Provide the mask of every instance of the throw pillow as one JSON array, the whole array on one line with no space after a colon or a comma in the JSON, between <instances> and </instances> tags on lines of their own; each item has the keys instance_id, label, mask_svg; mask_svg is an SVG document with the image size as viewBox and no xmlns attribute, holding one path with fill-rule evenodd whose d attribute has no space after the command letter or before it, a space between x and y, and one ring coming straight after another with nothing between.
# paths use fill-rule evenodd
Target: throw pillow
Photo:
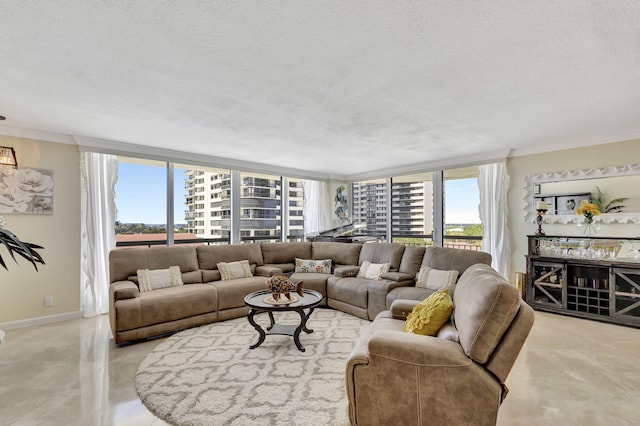
<instances>
[{"instance_id":1,"label":"throw pillow","mask_svg":"<svg viewBox=\"0 0 640 426\"><path fill-rule=\"evenodd\" d=\"M359 270L356 278L362 278L366 279L379 280L381 275L384 273L389 272L390 264L388 263L376 264L368 261L364 261Z\"/></svg>"},{"instance_id":2,"label":"throw pillow","mask_svg":"<svg viewBox=\"0 0 640 426\"><path fill-rule=\"evenodd\" d=\"M416 277L416 287L425 288L436 291L441 290L446 288L449 289L450 294L452 294L458 277L458 270L437 270L425 265L422 265Z\"/></svg>"},{"instance_id":3,"label":"throw pillow","mask_svg":"<svg viewBox=\"0 0 640 426\"><path fill-rule=\"evenodd\" d=\"M407 317L403 329L408 332L430 336L435 336L439 330L449 319L453 310L453 303L447 288L434 293L413 308L412 312Z\"/></svg>"},{"instance_id":4,"label":"throw pillow","mask_svg":"<svg viewBox=\"0 0 640 426\"><path fill-rule=\"evenodd\" d=\"M142 292L163 288L178 286L182 286L183 283L179 266L172 266L167 269L150 270L148 269L138 269L137 274L139 289Z\"/></svg>"},{"instance_id":5,"label":"throw pillow","mask_svg":"<svg viewBox=\"0 0 640 426\"><path fill-rule=\"evenodd\" d=\"M311 260L296 258L295 261L295 272L302 273L313 273L311 272L329 274L331 273L332 263L332 259L315 260Z\"/></svg>"},{"instance_id":6,"label":"throw pillow","mask_svg":"<svg viewBox=\"0 0 640 426\"><path fill-rule=\"evenodd\" d=\"M221 280L230 280L250 277L254 275L252 275L250 265L248 260L241 260L243 261L229 262L221 262L217 263L217 267L220 272L221 276Z\"/></svg>"}]
</instances>

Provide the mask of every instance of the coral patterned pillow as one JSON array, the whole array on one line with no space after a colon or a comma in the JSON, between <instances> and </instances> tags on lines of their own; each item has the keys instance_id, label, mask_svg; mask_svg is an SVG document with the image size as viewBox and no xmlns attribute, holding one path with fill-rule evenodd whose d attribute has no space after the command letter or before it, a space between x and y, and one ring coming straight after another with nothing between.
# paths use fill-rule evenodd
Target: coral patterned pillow
<instances>
[{"instance_id":1,"label":"coral patterned pillow","mask_svg":"<svg viewBox=\"0 0 640 426\"><path fill-rule=\"evenodd\" d=\"M332 259L315 260L311 260L296 258L295 261L295 272L304 273L313 273L311 272L330 274L332 269Z\"/></svg>"}]
</instances>

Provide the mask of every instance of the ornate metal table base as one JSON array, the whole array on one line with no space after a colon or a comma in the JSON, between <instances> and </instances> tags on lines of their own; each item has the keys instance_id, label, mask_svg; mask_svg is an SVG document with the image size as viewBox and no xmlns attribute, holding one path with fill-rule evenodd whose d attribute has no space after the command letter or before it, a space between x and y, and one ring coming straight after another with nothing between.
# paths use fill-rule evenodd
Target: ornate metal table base
<instances>
[{"instance_id":1,"label":"ornate metal table base","mask_svg":"<svg viewBox=\"0 0 640 426\"><path fill-rule=\"evenodd\" d=\"M300 342L299 336L301 332L311 333L314 331L306 327L306 322L315 308L310 308L308 313L305 313L303 308L290 310L298 313L300 317L300 324L298 325L277 324L274 319L273 312L256 309L252 309L249 311L248 318L249 323L258 331L259 335L258 340L250 346L250 349L255 349L263 343L267 335L284 335L293 336L294 342L296 346L301 352L305 352L305 349ZM254 317L257 313L267 312L270 319L270 324L265 332L260 325L255 322Z\"/></svg>"}]
</instances>

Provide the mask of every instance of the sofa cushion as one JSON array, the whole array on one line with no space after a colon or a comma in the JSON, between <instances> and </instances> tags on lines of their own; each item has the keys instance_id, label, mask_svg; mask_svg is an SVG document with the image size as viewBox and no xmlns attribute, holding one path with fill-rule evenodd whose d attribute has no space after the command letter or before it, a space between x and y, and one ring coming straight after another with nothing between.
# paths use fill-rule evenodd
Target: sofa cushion
<instances>
[{"instance_id":1,"label":"sofa cushion","mask_svg":"<svg viewBox=\"0 0 640 426\"><path fill-rule=\"evenodd\" d=\"M311 273L309 272L330 274L332 271L332 260L330 259L312 260L314 259L305 259L295 258L295 272L300 273Z\"/></svg>"},{"instance_id":2,"label":"sofa cushion","mask_svg":"<svg viewBox=\"0 0 640 426\"><path fill-rule=\"evenodd\" d=\"M460 342L466 354L475 361L484 364L489 358L513 320L520 305L520 299L517 289L488 265L477 264L468 268L460 278L457 284L453 299L455 307L454 322L457 328Z\"/></svg>"},{"instance_id":3,"label":"sofa cushion","mask_svg":"<svg viewBox=\"0 0 640 426\"><path fill-rule=\"evenodd\" d=\"M265 264L275 264L294 263L294 258L311 258L312 246L311 242L281 242L277 243L268 243L260 244L262 251L263 260Z\"/></svg>"},{"instance_id":4,"label":"sofa cushion","mask_svg":"<svg viewBox=\"0 0 640 426\"><path fill-rule=\"evenodd\" d=\"M390 263L389 271L393 272L398 271L405 248L405 245L396 243L368 243L364 244L360 253L359 262L360 266L364 261L368 261L372 263Z\"/></svg>"},{"instance_id":5,"label":"sofa cushion","mask_svg":"<svg viewBox=\"0 0 640 426\"><path fill-rule=\"evenodd\" d=\"M370 261L364 261L360 267L359 272L358 270L357 278L362 278L374 280L379 280L382 274L388 272L390 267L389 263L379 263L379 264L368 262Z\"/></svg>"},{"instance_id":6,"label":"sofa cushion","mask_svg":"<svg viewBox=\"0 0 640 426\"><path fill-rule=\"evenodd\" d=\"M313 259L324 259L331 258L334 263L334 267L338 265L358 265L359 257L362 248L362 244L350 243L328 242L313 242L311 257Z\"/></svg>"},{"instance_id":7,"label":"sofa cushion","mask_svg":"<svg viewBox=\"0 0 640 426\"><path fill-rule=\"evenodd\" d=\"M410 275L415 278L421 266L425 251L425 247L415 246L407 246L404 251L402 255L401 264L400 262L399 272L404 273Z\"/></svg>"},{"instance_id":8,"label":"sofa cushion","mask_svg":"<svg viewBox=\"0 0 640 426\"><path fill-rule=\"evenodd\" d=\"M241 261L231 262L219 262L217 265L218 270L220 271L222 281L251 277L253 275L248 260L242 260Z\"/></svg>"},{"instance_id":9,"label":"sofa cushion","mask_svg":"<svg viewBox=\"0 0 640 426\"><path fill-rule=\"evenodd\" d=\"M183 282L188 282L185 278L185 273L196 272L200 269L196 252L196 247L190 246L173 246L171 247L129 248L112 250L109 254L109 266L110 282L126 280L131 276L136 276L138 269L165 269L175 265L179 266L183 276ZM201 275L197 273L197 280Z\"/></svg>"},{"instance_id":10,"label":"sofa cushion","mask_svg":"<svg viewBox=\"0 0 640 426\"><path fill-rule=\"evenodd\" d=\"M465 250L443 247L435 247L431 246L426 248L422 263L432 268L442 270L457 270L459 273L459 277L464 273L466 269L472 265L479 263L490 265L492 259L489 253L478 251Z\"/></svg>"},{"instance_id":11,"label":"sofa cushion","mask_svg":"<svg viewBox=\"0 0 640 426\"><path fill-rule=\"evenodd\" d=\"M230 244L228 245L202 245L196 247L197 255L197 261L200 269L207 270L213 270L217 269L217 263L222 262L231 262L243 260L248 260L253 267L264 265L261 248L259 244Z\"/></svg>"},{"instance_id":12,"label":"sofa cushion","mask_svg":"<svg viewBox=\"0 0 640 426\"><path fill-rule=\"evenodd\" d=\"M179 266L172 266L166 269L157 269L153 270L145 269L138 269L137 273L139 288L141 292L149 291L162 288L182 286L183 284L180 271Z\"/></svg>"},{"instance_id":13,"label":"sofa cushion","mask_svg":"<svg viewBox=\"0 0 640 426\"><path fill-rule=\"evenodd\" d=\"M354 306L366 309L367 308L369 279L353 278L340 278L332 277L327 280L327 298L346 303Z\"/></svg>"},{"instance_id":14,"label":"sofa cushion","mask_svg":"<svg viewBox=\"0 0 640 426\"><path fill-rule=\"evenodd\" d=\"M251 277L225 281L217 281L207 284L216 288L218 295L218 310L232 309L246 306L244 303L244 297L252 292L265 289L266 277Z\"/></svg>"},{"instance_id":15,"label":"sofa cushion","mask_svg":"<svg viewBox=\"0 0 640 426\"><path fill-rule=\"evenodd\" d=\"M415 279L415 286L421 288L425 288L437 291L447 288L451 295L454 291L454 287L458 277L458 270L451 270L445 271L432 268L426 265L422 265Z\"/></svg>"},{"instance_id":16,"label":"sofa cushion","mask_svg":"<svg viewBox=\"0 0 640 426\"><path fill-rule=\"evenodd\" d=\"M218 300L216 289L206 284L192 284L179 287L171 287L140 293L138 297L115 301L116 331L124 331L185 318L216 311Z\"/></svg>"},{"instance_id":17,"label":"sofa cushion","mask_svg":"<svg viewBox=\"0 0 640 426\"><path fill-rule=\"evenodd\" d=\"M407 317L404 325L403 330L411 333L432 336L436 335L439 330L449 319L453 310L453 304L447 288L437 291L414 307Z\"/></svg>"}]
</instances>

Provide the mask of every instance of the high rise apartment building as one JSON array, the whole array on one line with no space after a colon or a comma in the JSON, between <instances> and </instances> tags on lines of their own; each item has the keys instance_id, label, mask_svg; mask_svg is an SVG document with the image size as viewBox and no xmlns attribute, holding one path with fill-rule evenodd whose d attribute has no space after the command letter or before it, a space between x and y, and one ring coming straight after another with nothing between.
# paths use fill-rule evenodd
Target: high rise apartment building
<instances>
[{"instance_id":1,"label":"high rise apartment building","mask_svg":"<svg viewBox=\"0 0 640 426\"><path fill-rule=\"evenodd\" d=\"M283 226L286 237L290 239L304 238L303 201L303 190L301 180L276 176L242 173L240 177L240 238L245 241L257 241L280 240ZM231 173L222 171L218 173L199 170L188 170L186 174L185 189L186 187L185 214L188 231L200 238L223 238L229 241L231 226ZM282 190L283 182L286 189L284 194ZM283 220L283 204L285 216Z\"/></svg>"},{"instance_id":2,"label":"high rise apartment building","mask_svg":"<svg viewBox=\"0 0 640 426\"><path fill-rule=\"evenodd\" d=\"M433 225L432 214L432 182L428 181L408 182L402 182L392 183L391 200L391 220L392 232L394 236L420 235L431 235ZM357 224L365 224L366 228L362 233L387 238L387 232L388 198L386 181L380 180L368 182L357 182L352 185L353 203L353 222Z\"/></svg>"}]
</instances>

